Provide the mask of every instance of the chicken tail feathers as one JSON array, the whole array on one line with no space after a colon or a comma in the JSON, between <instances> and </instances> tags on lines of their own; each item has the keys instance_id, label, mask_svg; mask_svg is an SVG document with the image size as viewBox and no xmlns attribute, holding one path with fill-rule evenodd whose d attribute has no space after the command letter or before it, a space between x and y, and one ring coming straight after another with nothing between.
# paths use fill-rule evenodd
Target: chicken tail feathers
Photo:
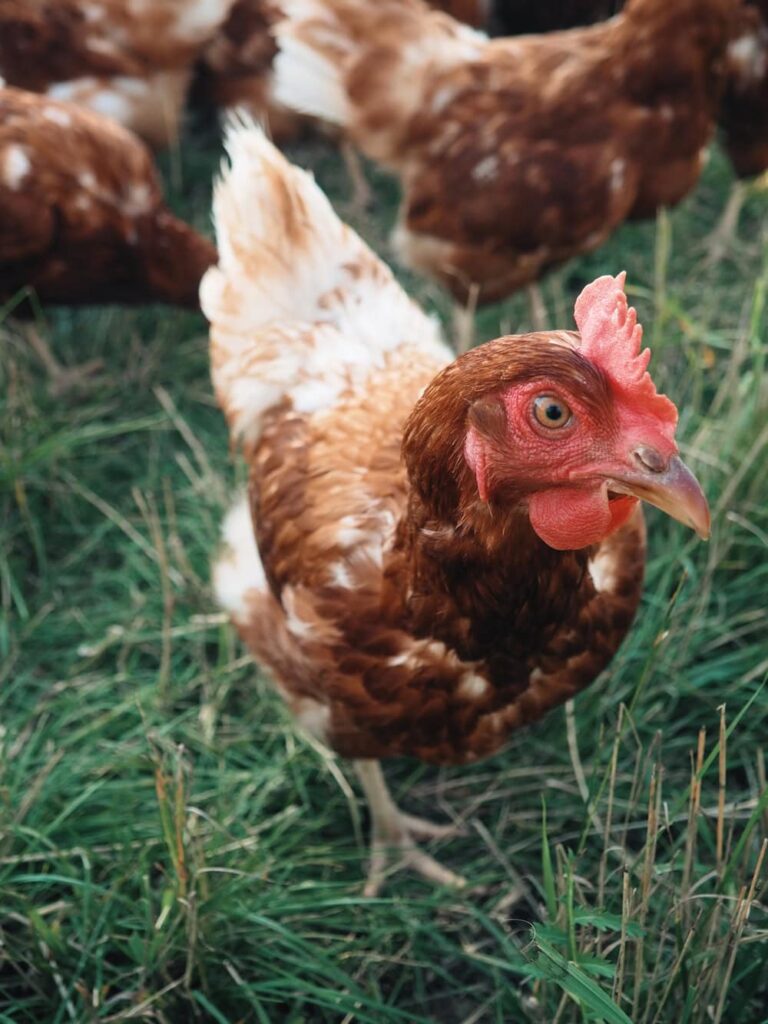
<instances>
[{"instance_id":1,"label":"chicken tail feathers","mask_svg":"<svg viewBox=\"0 0 768 1024\"><path fill-rule=\"evenodd\" d=\"M297 411L313 412L329 406L352 379L359 379L384 353L409 338L443 352L437 325L409 300L388 269L349 226L343 224L310 174L290 164L256 125L243 118L231 118L224 140L230 159L214 189L213 212L220 262L205 273L200 290L201 308L210 322L212 375L217 398L226 415L233 438L248 447L258 439L265 413L287 399Z\"/></svg>"}]
</instances>

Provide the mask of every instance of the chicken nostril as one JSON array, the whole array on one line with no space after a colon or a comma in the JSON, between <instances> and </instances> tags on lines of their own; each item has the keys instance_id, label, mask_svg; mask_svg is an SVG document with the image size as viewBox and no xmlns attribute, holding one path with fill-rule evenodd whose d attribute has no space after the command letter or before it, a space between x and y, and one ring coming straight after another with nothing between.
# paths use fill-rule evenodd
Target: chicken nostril
<instances>
[{"instance_id":1,"label":"chicken nostril","mask_svg":"<svg viewBox=\"0 0 768 1024\"><path fill-rule=\"evenodd\" d=\"M663 473L668 467L668 460L663 457L657 450L649 446L641 445L633 453L638 462L646 469L654 473Z\"/></svg>"}]
</instances>

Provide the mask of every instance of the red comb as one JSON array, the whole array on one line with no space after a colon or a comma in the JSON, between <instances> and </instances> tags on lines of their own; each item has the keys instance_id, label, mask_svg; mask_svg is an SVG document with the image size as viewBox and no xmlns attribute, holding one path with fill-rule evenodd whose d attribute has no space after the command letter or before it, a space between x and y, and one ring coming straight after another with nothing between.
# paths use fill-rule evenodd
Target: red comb
<instances>
[{"instance_id":1,"label":"red comb","mask_svg":"<svg viewBox=\"0 0 768 1024\"><path fill-rule=\"evenodd\" d=\"M647 369L651 354L650 349L641 350L643 327L638 323L635 309L628 306L624 288L627 273L623 271L615 277L608 275L600 277L584 288L575 303L574 317L581 334L580 353L601 368L622 391L627 392L661 420L675 424L678 416L674 403L664 395L658 393Z\"/></svg>"}]
</instances>

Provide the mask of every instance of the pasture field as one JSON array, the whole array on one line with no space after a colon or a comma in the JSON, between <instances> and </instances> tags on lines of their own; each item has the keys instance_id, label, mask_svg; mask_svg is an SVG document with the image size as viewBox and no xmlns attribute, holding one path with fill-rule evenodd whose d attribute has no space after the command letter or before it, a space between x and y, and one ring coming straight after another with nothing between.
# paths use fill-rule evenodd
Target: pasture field
<instances>
[{"instance_id":1,"label":"pasture field","mask_svg":"<svg viewBox=\"0 0 768 1024\"><path fill-rule=\"evenodd\" d=\"M514 739L507 751L476 767L439 771L403 761L386 767L396 797L413 813L465 823L464 835L433 845L433 852L471 881L463 893L436 891L414 877L398 874L375 901L361 897L368 820L358 793L338 764L300 735L212 602L208 570L224 509L244 477L211 394L204 318L161 308L46 311L38 327L63 365L102 359L102 372L81 391L53 395L41 363L9 320L0 325L0 1023L12 1024L125 1021L308 1024L566 1024L584 1021L644 1024L760 1024L768 1019L768 786L768 374L768 196L755 195L744 211L737 244L716 267L706 266L703 242L719 216L732 179L716 149L697 190L682 206L650 223L624 226L603 249L572 264L543 283L553 326L571 327L573 298L591 277L623 268L654 354L653 375L680 407L683 453L710 496L715 527L709 544L652 510L647 585L637 624L607 673L577 700L571 716L561 709ZM216 133L194 130L162 165L176 212L209 231L210 182L222 155ZM294 159L313 169L344 215L350 186L335 149L316 141L291 148ZM398 197L394 181L369 166L378 205L355 225L384 255ZM478 339L527 328L526 303L520 296L477 316ZM450 311L438 289L403 274L407 288L443 317Z\"/></svg>"}]
</instances>

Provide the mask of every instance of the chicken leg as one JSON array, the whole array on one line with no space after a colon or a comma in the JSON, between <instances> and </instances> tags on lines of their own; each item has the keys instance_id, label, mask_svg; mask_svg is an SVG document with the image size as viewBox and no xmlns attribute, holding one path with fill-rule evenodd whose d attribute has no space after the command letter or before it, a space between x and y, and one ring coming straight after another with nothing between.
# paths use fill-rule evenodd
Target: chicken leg
<instances>
[{"instance_id":1,"label":"chicken leg","mask_svg":"<svg viewBox=\"0 0 768 1024\"><path fill-rule=\"evenodd\" d=\"M25 324L22 329L23 336L43 365L49 377L49 391L55 398L73 390L78 390L82 388L87 378L91 378L103 368L103 360L97 359L91 360L74 367L66 368L55 357L48 344L40 334L35 324Z\"/></svg>"},{"instance_id":2,"label":"chicken leg","mask_svg":"<svg viewBox=\"0 0 768 1024\"><path fill-rule=\"evenodd\" d=\"M351 142L344 140L339 147L346 170L351 182L352 188L351 209L356 216L362 217L372 205L373 196L365 174L362 160L358 151Z\"/></svg>"},{"instance_id":3,"label":"chicken leg","mask_svg":"<svg viewBox=\"0 0 768 1024\"><path fill-rule=\"evenodd\" d=\"M401 812L392 799L378 760L359 760L354 764L370 809L372 821L371 853L367 881L363 892L366 897L376 897L386 876L388 866L410 868L435 884L460 888L466 884L465 879L446 868L419 848L415 838L439 838L455 834L459 829L452 825L439 825Z\"/></svg>"},{"instance_id":4,"label":"chicken leg","mask_svg":"<svg viewBox=\"0 0 768 1024\"><path fill-rule=\"evenodd\" d=\"M736 181L733 186L720 219L714 229L705 241L706 253L705 265L709 267L717 265L722 259L729 247L736 241L738 224L742 209L746 201L755 193L768 190L768 171L752 181Z\"/></svg>"},{"instance_id":5,"label":"chicken leg","mask_svg":"<svg viewBox=\"0 0 768 1024\"><path fill-rule=\"evenodd\" d=\"M454 303L453 312L453 329L454 343L458 354L462 354L475 346L475 321L479 292L479 286L474 283L469 286L467 301L463 303L459 302Z\"/></svg>"},{"instance_id":6,"label":"chicken leg","mask_svg":"<svg viewBox=\"0 0 768 1024\"><path fill-rule=\"evenodd\" d=\"M540 287L535 283L531 283L526 288L529 311L529 316L531 327L534 332L541 332L548 329L549 317L547 309Z\"/></svg>"},{"instance_id":7,"label":"chicken leg","mask_svg":"<svg viewBox=\"0 0 768 1024\"><path fill-rule=\"evenodd\" d=\"M735 239L740 214L749 192L748 185L742 181L737 181L731 188L730 194L717 225L705 241L706 253L705 266L714 266L720 262L728 249Z\"/></svg>"}]
</instances>

